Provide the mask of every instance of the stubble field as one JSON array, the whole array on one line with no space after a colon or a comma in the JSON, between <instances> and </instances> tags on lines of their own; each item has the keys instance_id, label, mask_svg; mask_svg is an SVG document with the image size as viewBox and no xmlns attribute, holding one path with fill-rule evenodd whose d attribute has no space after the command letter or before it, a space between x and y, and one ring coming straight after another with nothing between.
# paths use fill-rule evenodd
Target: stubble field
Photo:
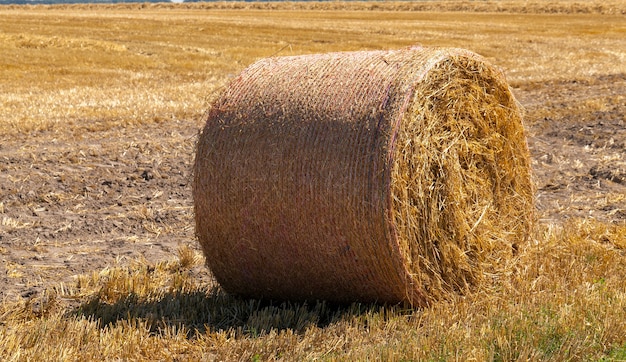
<instances>
[{"instance_id":1,"label":"stubble field","mask_svg":"<svg viewBox=\"0 0 626 362\"><path fill-rule=\"evenodd\" d=\"M4 360L263 360L272 359L297 360L626 360L626 122L626 6L621 2L485 2L371 3L251 3L18 6L0 7L0 297L0 356ZM481 54L504 71L515 95L523 106L536 188L537 223L532 240L520 250L503 275L494 276L473 291L425 309L411 310L401 306L335 305L323 302L289 303L238 299L219 290L205 266L194 236L190 182L195 142L211 99L243 68L262 57L321 52L397 48L414 45L463 47Z\"/></svg>"}]
</instances>

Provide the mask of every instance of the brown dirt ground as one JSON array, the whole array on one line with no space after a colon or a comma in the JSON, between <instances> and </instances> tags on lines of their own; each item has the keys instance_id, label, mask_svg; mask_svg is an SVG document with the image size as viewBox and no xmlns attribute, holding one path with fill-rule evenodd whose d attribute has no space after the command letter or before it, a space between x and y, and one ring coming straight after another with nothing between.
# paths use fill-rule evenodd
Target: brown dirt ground
<instances>
[{"instance_id":1,"label":"brown dirt ground","mask_svg":"<svg viewBox=\"0 0 626 362\"><path fill-rule=\"evenodd\" d=\"M162 260L175 258L179 247L190 244L195 248L190 182L190 175L194 143L201 123L194 121L174 121L164 124L149 124L137 127L121 128L76 135L47 133L5 139L0 142L0 220L0 257L7 267L0 275L0 288L3 298L30 297L59 282L71 282L74 275L88 273L124 264L137 259L152 263Z\"/></svg>"},{"instance_id":2,"label":"brown dirt ground","mask_svg":"<svg viewBox=\"0 0 626 362\"><path fill-rule=\"evenodd\" d=\"M71 283L76 275L97 272L105 268L126 265L132 260L144 260L148 263L175 258L179 247L189 245L197 249L193 227L193 215L190 184L194 145L202 123L199 118L116 128L94 132L70 130L15 136L0 136L0 257L6 269L0 272L1 299L30 298L59 283ZM564 81L521 85L513 91L527 111L526 119L537 191L538 219L542 222L561 223L570 218L594 218L607 222L626 223L626 74L618 74L579 81ZM193 269L198 278L211 280L206 268Z\"/></svg>"}]
</instances>

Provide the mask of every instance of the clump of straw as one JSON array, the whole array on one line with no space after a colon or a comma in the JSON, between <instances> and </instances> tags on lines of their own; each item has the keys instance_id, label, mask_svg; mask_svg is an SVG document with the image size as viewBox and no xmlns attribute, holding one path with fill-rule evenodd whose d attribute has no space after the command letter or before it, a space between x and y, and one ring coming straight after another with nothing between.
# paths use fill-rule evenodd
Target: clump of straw
<instances>
[{"instance_id":1,"label":"clump of straw","mask_svg":"<svg viewBox=\"0 0 626 362\"><path fill-rule=\"evenodd\" d=\"M323 299L343 301L407 302L421 306L454 292L464 292L488 273L496 273L510 256L514 247L528 238L532 222L533 204L529 158L520 111L501 72L473 53L459 49L411 48L402 50L322 54L264 59L249 67L230 84L208 112L206 125L198 142L193 190L198 238L215 277L227 291L245 296L284 299Z\"/></svg>"}]
</instances>

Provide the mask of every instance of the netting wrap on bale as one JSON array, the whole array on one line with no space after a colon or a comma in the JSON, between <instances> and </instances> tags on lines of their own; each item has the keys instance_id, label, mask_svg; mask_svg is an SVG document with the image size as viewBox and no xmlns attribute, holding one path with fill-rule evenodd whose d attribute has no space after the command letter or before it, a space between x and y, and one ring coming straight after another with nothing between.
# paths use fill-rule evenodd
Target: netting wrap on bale
<instances>
[{"instance_id":1,"label":"netting wrap on bale","mask_svg":"<svg viewBox=\"0 0 626 362\"><path fill-rule=\"evenodd\" d=\"M197 146L193 188L197 236L213 274L226 291L244 296L304 300L403 302L421 306L454 292L462 292L509 259L513 248L528 237L534 213L528 150L520 111L502 73L476 54L464 50L414 47L400 50L335 53L262 59L249 67L233 80L211 107Z\"/></svg>"}]
</instances>

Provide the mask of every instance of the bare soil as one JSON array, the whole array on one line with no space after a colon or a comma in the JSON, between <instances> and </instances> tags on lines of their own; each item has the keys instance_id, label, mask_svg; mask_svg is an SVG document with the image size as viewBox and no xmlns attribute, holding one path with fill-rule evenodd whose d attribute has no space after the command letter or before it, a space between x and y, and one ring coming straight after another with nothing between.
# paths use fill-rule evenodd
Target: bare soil
<instances>
[{"instance_id":1,"label":"bare soil","mask_svg":"<svg viewBox=\"0 0 626 362\"><path fill-rule=\"evenodd\" d=\"M168 121L137 126L100 129L93 123L61 131L3 137L0 141L0 256L6 269L0 272L0 295L2 299L32 298L53 285L72 282L76 275L97 272L104 268L126 265L132 260L144 260L149 263L175 258L179 247L185 244L197 248L194 233L191 191L191 170L194 154L194 145L203 120L195 119ZM562 223L571 218L594 218L607 222L626 223L626 74L617 74L579 81L561 81L521 85L513 91L527 111L526 119L537 193L538 218L540 222ZM196 268L198 278L210 280L210 274L206 268Z\"/></svg>"},{"instance_id":2,"label":"bare soil","mask_svg":"<svg viewBox=\"0 0 626 362\"><path fill-rule=\"evenodd\" d=\"M0 275L0 291L3 298L30 297L59 282L72 282L72 276L99 271L105 268L127 264L131 260L144 260L148 263L175 258L179 247L192 244L195 248L190 182L194 143L201 124L196 121L175 121L164 124L148 124L137 127L112 129L96 132L69 131L65 134L41 133L3 139L0 143L0 220L0 255L7 268Z\"/></svg>"},{"instance_id":3,"label":"bare soil","mask_svg":"<svg viewBox=\"0 0 626 362\"><path fill-rule=\"evenodd\" d=\"M571 218L592 218L607 222L626 223L626 74L616 74L583 80L562 81L522 86L515 91L519 101L525 106L527 113L528 140L537 190L536 196L539 220L560 223Z\"/></svg>"}]
</instances>

